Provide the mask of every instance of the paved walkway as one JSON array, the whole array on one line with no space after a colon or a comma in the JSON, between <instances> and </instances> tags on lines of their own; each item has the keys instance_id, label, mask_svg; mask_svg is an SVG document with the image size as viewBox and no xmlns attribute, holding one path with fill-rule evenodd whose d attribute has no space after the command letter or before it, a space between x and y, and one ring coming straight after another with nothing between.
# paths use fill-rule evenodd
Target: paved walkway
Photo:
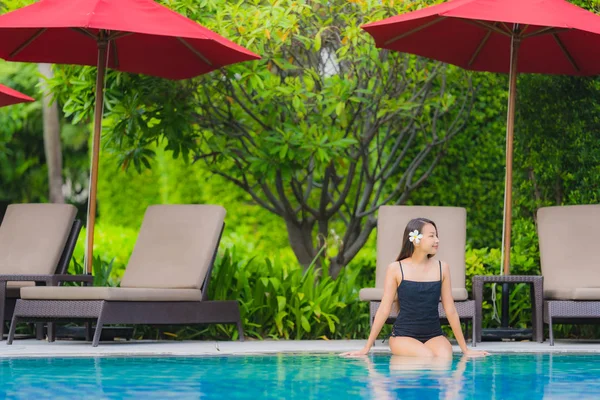
<instances>
[{"instance_id":1,"label":"paved walkway","mask_svg":"<svg viewBox=\"0 0 600 400\"><path fill-rule=\"evenodd\" d=\"M75 341L59 341L52 343L30 339L25 340L16 340L10 347L4 342L0 342L0 358L27 357L73 357L108 356L187 356L284 353L339 353L344 351L360 349L364 344L365 340L342 340L326 341L322 340L290 341L276 341L270 340L262 341L250 340L243 342L187 341L179 342L165 341L104 342L94 349L90 343ZM558 340L552 348L548 343L524 342L489 342L479 343L476 349L486 350L492 353L562 353L566 352L587 353L600 353L600 341L590 341ZM385 353L389 353L389 347L379 341L373 351ZM454 346L454 351L459 352L458 346Z\"/></svg>"}]
</instances>

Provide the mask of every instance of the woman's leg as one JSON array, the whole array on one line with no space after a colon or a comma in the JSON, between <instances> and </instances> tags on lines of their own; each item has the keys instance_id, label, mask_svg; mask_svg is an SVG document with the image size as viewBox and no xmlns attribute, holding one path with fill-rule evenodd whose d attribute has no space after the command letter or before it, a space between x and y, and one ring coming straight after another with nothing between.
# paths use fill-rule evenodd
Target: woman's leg
<instances>
[{"instance_id":1,"label":"woman's leg","mask_svg":"<svg viewBox=\"0 0 600 400\"><path fill-rule=\"evenodd\" d=\"M422 357L427 357L429 358L434 357L434 353L422 343L414 338L401 336L394 337L389 337L389 344L393 355L401 356Z\"/></svg>"},{"instance_id":2,"label":"woman's leg","mask_svg":"<svg viewBox=\"0 0 600 400\"><path fill-rule=\"evenodd\" d=\"M448 339L444 336L437 336L427 341L427 342L423 345L433 353L435 357L440 357L444 358L451 359L453 352L452 347Z\"/></svg>"}]
</instances>

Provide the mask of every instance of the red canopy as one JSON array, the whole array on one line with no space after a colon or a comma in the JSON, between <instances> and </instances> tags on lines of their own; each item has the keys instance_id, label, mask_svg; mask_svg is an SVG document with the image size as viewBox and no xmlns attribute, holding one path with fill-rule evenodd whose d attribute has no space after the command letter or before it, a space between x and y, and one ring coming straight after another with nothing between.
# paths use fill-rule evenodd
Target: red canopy
<instances>
[{"instance_id":1,"label":"red canopy","mask_svg":"<svg viewBox=\"0 0 600 400\"><path fill-rule=\"evenodd\" d=\"M31 102L36 100L28 96L10 88L0 84L0 107L26 102Z\"/></svg>"},{"instance_id":2,"label":"red canopy","mask_svg":"<svg viewBox=\"0 0 600 400\"><path fill-rule=\"evenodd\" d=\"M108 67L120 71L139 73L172 79L181 79L193 77L233 63L261 58L259 56L188 19L151 0L41 0L34 4L0 16L0 29L2 36L0 43L0 58L12 61L57 63L96 66L98 61L97 38L101 29L113 35L108 51Z\"/></svg>"},{"instance_id":3,"label":"red canopy","mask_svg":"<svg viewBox=\"0 0 600 400\"><path fill-rule=\"evenodd\" d=\"M509 73L512 24L521 24L521 39L517 73L535 73L581 75L594 75L600 73L600 25L600 18L594 14L562 0L456 0L361 26L373 36L378 47L391 49L431 58L472 70Z\"/></svg>"}]
</instances>

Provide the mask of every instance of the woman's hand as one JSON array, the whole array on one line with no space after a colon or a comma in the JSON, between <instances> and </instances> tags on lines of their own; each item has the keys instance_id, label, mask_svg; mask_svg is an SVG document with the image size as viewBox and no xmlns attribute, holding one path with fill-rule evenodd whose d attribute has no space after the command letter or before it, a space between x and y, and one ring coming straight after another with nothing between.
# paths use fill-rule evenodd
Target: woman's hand
<instances>
[{"instance_id":1,"label":"woman's hand","mask_svg":"<svg viewBox=\"0 0 600 400\"><path fill-rule=\"evenodd\" d=\"M468 357L484 357L489 355L490 353L486 351L478 350L467 349L467 350L463 352L464 355Z\"/></svg>"},{"instance_id":2,"label":"woman's hand","mask_svg":"<svg viewBox=\"0 0 600 400\"><path fill-rule=\"evenodd\" d=\"M340 354L341 356L352 357L366 356L369 353L370 349L369 347L364 347L364 348L358 351L345 352L345 353Z\"/></svg>"}]
</instances>

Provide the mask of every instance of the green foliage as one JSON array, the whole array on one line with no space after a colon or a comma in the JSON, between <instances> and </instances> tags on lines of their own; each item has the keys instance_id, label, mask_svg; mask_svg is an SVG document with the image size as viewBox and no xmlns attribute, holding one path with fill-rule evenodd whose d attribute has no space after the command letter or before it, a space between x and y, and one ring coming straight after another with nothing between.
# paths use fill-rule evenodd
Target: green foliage
<instances>
[{"instance_id":1,"label":"green foliage","mask_svg":"<svg viewBox=\"0 0 600 400\"><path fill-rule=\"evenodd\" d=\"M35 102L0 108L0 202L36 202L45 201L47 197L47 172L44 162L44 154L42 126L41 103ZM0 83L27 94L34 95L37 82L36 70L35 65L29 65L21 66L0 61Z\"/></svg>"},{"instance_id":2,"label":"green foliage","mask_svg":"<svg viewBox=\"0 0 600 400\"><path fill-rule=\"evenodd\" d=\"M600 14L600 1L598 0L567 0L571 3L588 10L597 14Z\"/></svg>"},{"instance_id":3,"label":"green foliage","mask_svg":"<svg viewBox=\"0 0 600 400\"><path fill-rule=\"evenodd\" d=\"M42 110L41 102L34 102L0 108L0 203L7 204L25 202L48 202L47 168L45 161ZM87 151L87 131L84 126L77 126L64 119L61 124L61 137L63 153L63 173L65 182L68 187L67 200L75 204L82 203L81 193L86 185L89 162ZM44 96L39 87L39 75L36 64L26 64L8 63L0 60L0 83L39 99Z\"/></svg>"},{"instance_id":4,"label":"green foliage","mask_svg":"<svg viewBox=\"0 0 600 400\"><path fill-rule=\"evenodd\" d=\"M104 254L103 245L105 237L132 237L125 243L114 244L118 252L131 252L146 208L153 204L220 204L227 210L226 225L222 240L222 246L227 247L234 245L243 255L260 257L275 256L295 263L293 254L289 248L285 229L274 215L254 204L249 196L234 185L208 171L202 166L186 164L182 160L173 158L171 152L161 149L155 149L156 157L152 169L146 169L139 174L135 171L118 167L114 155L106 151L101 154L98 188L99 225L96 226L96 246L100 246L99 251ZM115 255L112 250L106 249L108 257L116 257L117 271L129 257Z\"/></svg>"},{"instance_id":5,"label":"green foliage","mask_svg":"<svg viewBox=\"0 0 600 400\"><path fill-rule=\"evenodd\" d=\"M101 256L95 255L92 266L93 280L93 286L104 287L115 287L119 286L119 282L113 273L114 258L109 261L104 260ZM76 258L73 258L70 268L70 273L76 275L82 275L86 274L83 263L83 256L80 263ZM66 283L67 286L80 286L80 284L75 282Z\"/></svg>"},{"instance_id":6,"label":"green foliage","mask_svg":"<svg viewBox=\"0 0 600 400\"><path fill-rule=\"evenodd\" d=\"M38 202L47 200L46 166L44 166L41 103L35 102L0 108L0 203L8 204L18 202ZM36 97L37 73L35 64L25 64L7 63L0 59L0 83L31 96ZM2 0L0 4L0 13L26 5L23 0Z\"/></svg>"},{"instance_id":7,"label":"green foliage","mask_svg":"<svg viewBox=\"0 0 600 400\"><path fill-rule=\"evenodd\" d=\"M598 117L600 110L600 104L597 100L600 95L600 80L591 78L530 75L522 77L519 82L521 90L518 127L515 143L515 160L520 176L516 187L517 203L523 215L534 218L536 210L540 207L552 205L585 204L594 204L600 202L600 135L600 121Z\"/></svg>"},{"instance_id":8,"label":"green foliage","mask_svg":"<svg viewBox=\"0 0 600 400\"><path fill-rule=\"evenodd\" d=\"M1 0L0 3L0 12L3 13L15 10L16 9L26 6L34 2L36 0Z\"/></svg>"},{"instance_id":9,"label":"green foliage","mask_svg":"<svg viewBox=\"0 0 600 400\"><path fill-rule=\"evenodd\" d=\"M99 270L104 277L101 282L108 282L107 274L111 275L111 279L116 283L121 279L137 238L138 230L119 226L108 225L101 221L95 226L94 245L94 275L96 275L96 268L100 268ZM74 252L71 270L77 272L83 263L86 233L86 229L83 228L78 239ZM103 284L99 286L107 286Z\"/></svg>"}]
</instances>

